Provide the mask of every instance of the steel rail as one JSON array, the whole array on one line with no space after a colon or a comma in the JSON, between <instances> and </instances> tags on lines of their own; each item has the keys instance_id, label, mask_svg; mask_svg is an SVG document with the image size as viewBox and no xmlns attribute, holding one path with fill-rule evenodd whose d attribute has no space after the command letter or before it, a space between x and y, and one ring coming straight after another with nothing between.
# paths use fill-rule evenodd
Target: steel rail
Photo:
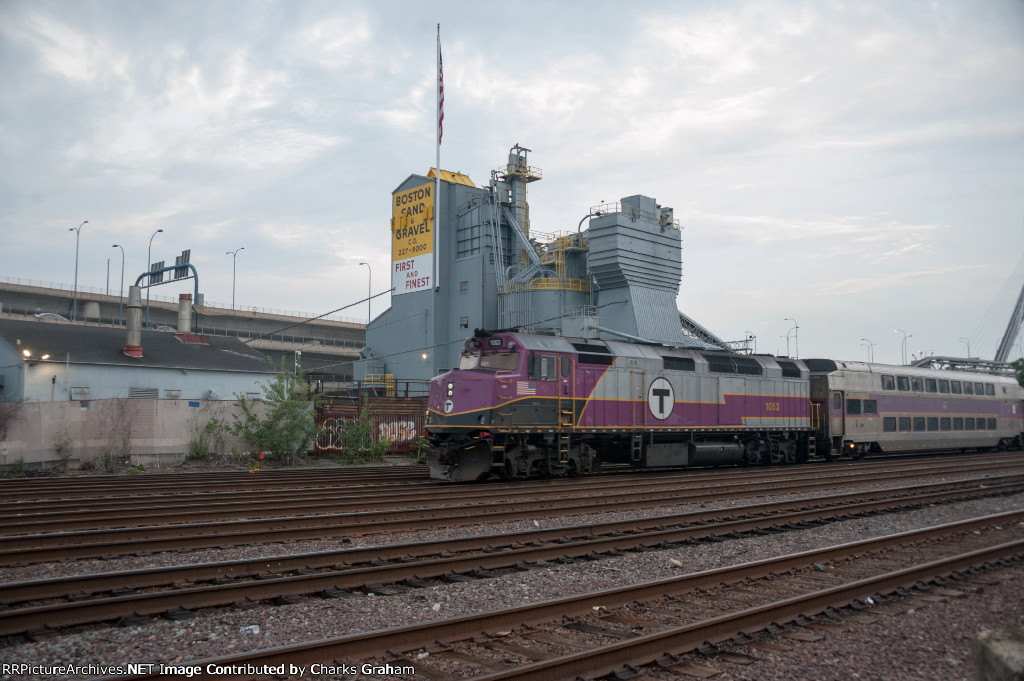
<instances>
[{"instance_id":1,"label":"steel rail","mask_svg":"<svg viewBox=\"0 0 1024 681\"><path fill-rule=\"evenodd\" d=\"M435 528L439 526L549 517L553 511L587 513L634 508L640 503L649 506L667 506L708 501L735 496L735 492L710 492L681 499L678 489L654 492L626 493L559 500L547 499L521 503L495 502L464 507L439 506L390 511L377 511L241 520L216 523L181 524L87 531L10 535L0 537L0 566L42 561L106 556L145 552L216 547L273 541L285 541ZM829 481L787 486L787 492L806 492L835 487L835 482ZM1019 474L984 478L989 484L1008 483L1024 477ZM924 486L918 485L903 489L916 489Z\"/></svg>"},{"instance_id":2,"label":"steel rail","mask_svg":"<svg viewBox=\"0 0 1024 681\"><path fill-rule=\"evenodd\" d=\"M10 508L18 512L33 506L45 506L55 498L79 508L89 499L98 498L110 503L137 503L141 495L152 496L163 500L194 499L197 493L240 498L283 489L335 492L347 481L362 488L377 481L386 490L402 487L426 489L470 489L476 487L488 490L541 489L552 486L606 485L615 477L622 485L651 477L711 482L738 477L787 478L804 475L844 475L848 472L862 473L878 468L891 468L905 462L904 470L936 470L941 467L955 469L1024 461L1018 453L983 456L964 456L938 463L922 461L920 457L879 461L856 461L818 462L803 466L793 466L720 469L627 469L599 477L576 479L563 478L491 483L484 485L450 485L426 479L426 470L415 466L377 467L378 472L370 472L365 475L341 474L335 469L320 469L312 473L285 470L254 474L231 472L202 474L211 481L200 485L189 484L184 473L158 474L143 476L124 476L113 481L103 482L108 476L90 476L71 478L48 478L42 483L25 480L0 480L0 510ZM310 483L292 487L299 475L309 478ZM405 480L405 470L421 471L410 480ZM393 481L387 479L390 475L402 477ZM76 490L82 496L70 497Z\"/></svg>"},{"instance_id":3,"label":"steel rail","mask_svg":"<svg viewBox=\"0 0 1024 681\"><path fill-rule=\"evenodd\" d=\"M910 489L906 495L900 490L867 491L773 502L720 510L695 511L607 522L592 523L433 541L418 541L207 563L164 566L132 570L59 577L37 580L0 583L0 604L11 605L27 601L63 598L113 589L136 589L280 573L297 570L348 567L364 563L411 559L448 553L462 553L546 542L597 538L610 535L649 533L676 526L699 527L709 534L715 531L749 531L768 521L800 522L794 514L800 514L805 519L838 518L975 498L1008 495L1022 490L1020 482L993 486L987 483L974 487L969 484L939 483ZM747 521L753 524L740 530L740 523Z\"/></svg>"},{"instance_id":4,"label":"steel rail","mask_svg":"<svg viewBox=\"0 0 1024 681\"><path fill-rule=\"evenodd\" d=\"M831 609L844 607L869 595L889 593L982 565L1013 558L1019 560L1024 553L1024 539L945 558L833 587L796 596L700 622L671 628L587 651L523 665L516 668L472 677L474 681L509 681L513 680L556 681L584 675L598 677L615 672L626 665L651 664L666 655L678 655L696 650L706 643L721 643L741 634L751 634L768 628L777 623L787 623L802 617L812 617Z\"/></svg>"},{"instance_id":5,"label":"steel rail","mask_svg":"<svg viewBox=\"0 0 1024 681\"><path fill-rule=\"evenodd\" d=\"M0 611L0 635L11 635L42 627L56 628L114 619L131 615L157 615L176 608L189 609L233 604L248 599L253 601L363 587L373 584L442 577L446 575L506 568L537 561L584 557L597 558L599 554L696 540L779 528L779 523L794 525L863 515L885 509L947 502L954 493L923 495L913 498L844 504L826 509L802 510L702 525L668 528L649 520L647 529L628 535L617 534L631 525L627 521L605 527L591 528L596 534L576 538L573 543L549 543L565 536L564 529L521 533L511 537L485 537L465 542L473 548L463 549L455 542L424 542L415 546L371 547L333 554L356 560L385 560L384 556L406 559L400 564L349 568L345 570L267 578L249 582L180 588L156 593L133 594ZM28 593L37 599L52 598L80 591L88 582L115 584L124 588L143 588L144 583L132 584L131 573L111 573L105 576L4 585L0 595L13 594L23 601ZM994 523L1024 520L1024 509L961 523L964 532ZM456 552L461 549L470 552L485 548L486 552L416 561L410 555L418 551L434 555L441 551ZM704 514L686 514L676 519L684 523ZM288 557L287 562L302 566L302 557ZM520 538L535 545L522 547L522 542L508 542ZM502 546L513 546L507 550L495 550ZM744 511L756 513L757 506ZM187 568L172 571L176 573L187 572ZM484 546L480 542L498 539ZM141 571L144 578L152 571Z\"/></svg>"},{"instance_id":6,"label":"steel rail","mask_svg":"<svg viewBox=\"0 0 1024 681\"><path fill-rule=\"evenodd\" d=\"M848 479L884 471L933 473L940 470L954 473L963 470L997 470L1016 460L1012 459L989 460L981 461L962 461L927 465L914 462L909 466L886 464L867 464L840 468L844 464L833 464L826 472L819 467L797 468L793 467L717 470L662 471L656 476L621 475L582 479L565 478L497 484L452 486L428 482L389 484L382 490L375 487L371 492L363 485L340 488L336 485L324 485L312 488L279 486L269 490L265 486L239 490L230 475L223 478L228 481L223 489L199 492L203 496L197 500L197 491L153 495L154 507L173 504L175 508L203 505L214 499L217 503L249 500L257 497L261 500L312 500L327 497L334 499L350 497L377 498L383 491L391 498L410 497L440 490L458 491L460 498L494 496L498 494L527 495L548 492L559 489L586 490L643 485L672 485L683 482L699 487L703 485L719 485L725 482L742 482L747 479L782 481L822 477ZM139 490L129 489L115 497L105 496L96 501L90 497L34 498L8 502L0 501L0 514L40 515L80 510L86 503L91 510L113 511L129 508L136 513L140 502Z\"/></svg>"},{"instance_id":7,"label":"steel rail","mask_svg":"<svg viewBox=\"0 0 1024 681\"><path fill-rule=\"evenodd\" d=\"M12 479L0 480L0 501L7 503L65 496L72 491L89 498L100 498L110 496L124 496L127 492L150 494L197 492L220 488L229 480L253 490L279 488L283 483L300 488L324 487L339 483L392 485L403 484L423 484L433 486L437 483L429 478L429 473L425 466L404 465L388 467L374 467L366 469L337 469L333 468L294 470L265 470L259 473L240 471L226 471L202 474L202 479L185 473L150 473L140 476L101 476L87 475L63 478L45 478L43 483L30 479Z\"/></svg>"},{"instance_id":8,"label":"steel rail","mask_svg":"<svg viewBox=\"0 0 1024 681\"><path fill-rule=\"evenodd\" d=\"M252 495L245 502L223 501L219 498L196 500L195 495L188 495L183 503L170 504L159 498L156 504L140 506L140 499L126 499L123 504L102 503L85 509L80 507L69 517L69 505L56 504L44 511L18 507L14 513L5 513L0 508L0 521L6 535L109 529L149 525L180 524L184 519L197 523L212 518L219 522L254 518L291 517L386 509L392 510L436 505L438 496L447 496L448 488L434 488L426 491L416 490L383 493L379 490L369 491L335 492L311 498L268 494ZM659 479L647 480L639 490L636 481L570 486L544 487L528 489L515 488L498 493L482 488L458 489L458 506L492 501L498 496L503 503L518 500L593 498L595 490L605 496L614 488L633 494L653 493L657 490L672 490L678 497L678 480ZM852 472L846 474L787 478L786 482L805 485L820 478L835 487L845 481L869 483L883 477L886 481L918 477L924 471L930 477L951 472L930 468L925 470L896 470L868 474ZM747 481L730 482L714 485L717 492L735 491L739 493L754 487L763 487L766 481L760 476ZM1006 465L989 467L967 466L971 473L1006 471ZM699 485L684 490L698 493L709 486Z\"/></svg>"},{"instance_id":9,"label":"steel rail","mask_svg":"<svg viewBox=\"0 0 1024 681\"><path fill-rule=\"evenodd\" d=\"M512 629L584 614L597 607L610 608L689 592L698 588L709 588L844 558L853 555L959 532L961 523L948 524L764 560L559 599L553 599L519 607L293 645L281 646L189 663L202 669L215 668L219 679L245 679L254 676L247 669L292 663L304 665L350 659L367 659L426 647L438 641L463 641L485 632ZM762 621L769 623L801 615L808 616L832 607L839 607L865 595L908 586L980 564L1024 553L1024 540L1018 540L835 587L761 607L632 639L630 647L624 642L491 675L479 678L490 681L529 672L523 679L567 679L579 674L597 676L612 671L627 661L652 660L667 652L684 650L694 641L722 641L738 633L763 628ZM135 679L171 679L171 674L157 673L112 678ZM233 668L244 670L235 675Z\"/></svg>"}]
</instances>

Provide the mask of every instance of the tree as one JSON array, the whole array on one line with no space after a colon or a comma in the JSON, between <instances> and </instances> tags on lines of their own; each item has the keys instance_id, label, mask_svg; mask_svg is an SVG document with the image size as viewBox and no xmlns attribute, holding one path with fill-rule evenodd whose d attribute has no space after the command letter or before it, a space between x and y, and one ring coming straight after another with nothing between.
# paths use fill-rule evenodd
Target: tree
<instances>
[{"instance_id":1,"label":"tree","mask_svg":"<svg viewBox=\"0 0 1024 681\"><path fill-rule=\"evenodd\" d=\"M312 396L310 386L304 381L302 373L289 370L282 357L281 366L271 381L260 384L264 391L264 397L259 399L247 399L245 394L235 393L237 411L233 415L234 423L230 428L232 433L245 439L258 451L265 452L272 458L293 460L294 455L306 452L315 438L317 431L314 416L318 398Z\"/></svg>"},{"instance_id":2,"label":"tree","mask_svg":"<svg viewBox=\"0 0 1024 681\"><path fill-rule=\"evenodd\" d=\"M1016 377L1020 385L1024 386L1024 358L1020 358L1011 363L1016 372Z\"/></svg>"}]
</instances>

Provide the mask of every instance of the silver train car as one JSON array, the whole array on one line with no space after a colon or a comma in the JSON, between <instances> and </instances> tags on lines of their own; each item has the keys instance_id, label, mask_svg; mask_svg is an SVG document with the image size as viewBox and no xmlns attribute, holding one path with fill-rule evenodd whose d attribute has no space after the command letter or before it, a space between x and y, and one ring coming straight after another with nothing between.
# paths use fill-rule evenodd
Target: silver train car
<instances>
[{"instance_id":1,"label":"silver train car","mask_svg":"<svg viewBox=\"0 0 1024 681\"><path fill-rule=\"evenodd\" d=\"M1013 377L990 374L808 358L804 363L810 371L810 395L818 453L844 454L857 459L872 453L929 450L960 450L1020 447L1024 422L1024 390Z\"/></svg>"}]
</instances>

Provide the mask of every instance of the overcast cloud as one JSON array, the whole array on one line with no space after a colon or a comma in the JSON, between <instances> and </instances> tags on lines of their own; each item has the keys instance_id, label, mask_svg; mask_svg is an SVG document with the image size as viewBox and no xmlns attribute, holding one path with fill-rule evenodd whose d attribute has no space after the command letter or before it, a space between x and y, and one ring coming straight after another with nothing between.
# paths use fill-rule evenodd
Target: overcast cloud
<instances>
[{"instance_id":1,"label":"overcast cloud","mask_svg":"<svg viewBox=\"0 0 1024 681\"><path fill-rule=\"evenodd\" d=\"M0 232L3 236L0 276L72 284L76 236L67 231L82 222L78 285L98 289L118 290L123 244L129 283L145 269L147 244L154 231L153 260L168 261L189 247L207 300L231 304L232 251L238 248L237 303L320 314L364 299L370 261L377 293L388 282L390 192L411 173L425 174L434 163L435 24L441 23L446 92L443 165L484 184L516 142L526 147L545 178L529 187L533 232L572 231L591 206L641 192L672 208L684 227L684 273L678 307L729 341L756 333L759 351L785 353L791 317L799 322L799 355L867 360L869 338L877 361L899 362L903 328L912 354L964 355L969 337L974 355L992 356L1018 291L1003 288L1024 252L1024 2L1017 0L906 2L520 2L508 4L439 2L45 1L2 0L0 9ZM180 282L152 290L168 297L192 288ZM365 321L365 303L340 314Z\"/></svg>"}]
</instances>

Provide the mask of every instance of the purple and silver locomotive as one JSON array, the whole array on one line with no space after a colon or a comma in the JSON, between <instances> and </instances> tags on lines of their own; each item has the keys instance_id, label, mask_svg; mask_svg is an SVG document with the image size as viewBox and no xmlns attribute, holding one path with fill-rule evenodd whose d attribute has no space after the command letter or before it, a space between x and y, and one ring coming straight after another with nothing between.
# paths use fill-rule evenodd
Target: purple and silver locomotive
<instances>
[{"instance_id":1,"label":"purple and silver locomotive","mask_svg":"<svg viewBox=\"0 0 1024 681\"><path fill-rule=\"evenodd\" d=\"M431 446L431 477L455 481L481 480L493 475L506 479L555 476L580 476L595 470L604 462L624 462L640 467L676 467L805 462L814 443L808 369L800 360L675 348L667 346L554 336L514 331L478 332L466 342L457 368L432 379L426 421Z\"/></svg>"},{"instance_id":2,"label":"purple and silver locomotive","mask_svg":"<svg viewBox=\"0 0 1024 681\"><path fill-rule=\"evenodd\" d=\"M815 359L801 360L509 331L479 331L465 342L458 368L432 379L426 420L432 478L455 481L584 475L599 468L602 462L620 462L639 467L675 467L801 463L816 455L828 459L842 454L856 459L870 453L957 449L1020 448L1024 426L1024 389L1011 377L993 374Z\"/></svg>"}]
</instances>

